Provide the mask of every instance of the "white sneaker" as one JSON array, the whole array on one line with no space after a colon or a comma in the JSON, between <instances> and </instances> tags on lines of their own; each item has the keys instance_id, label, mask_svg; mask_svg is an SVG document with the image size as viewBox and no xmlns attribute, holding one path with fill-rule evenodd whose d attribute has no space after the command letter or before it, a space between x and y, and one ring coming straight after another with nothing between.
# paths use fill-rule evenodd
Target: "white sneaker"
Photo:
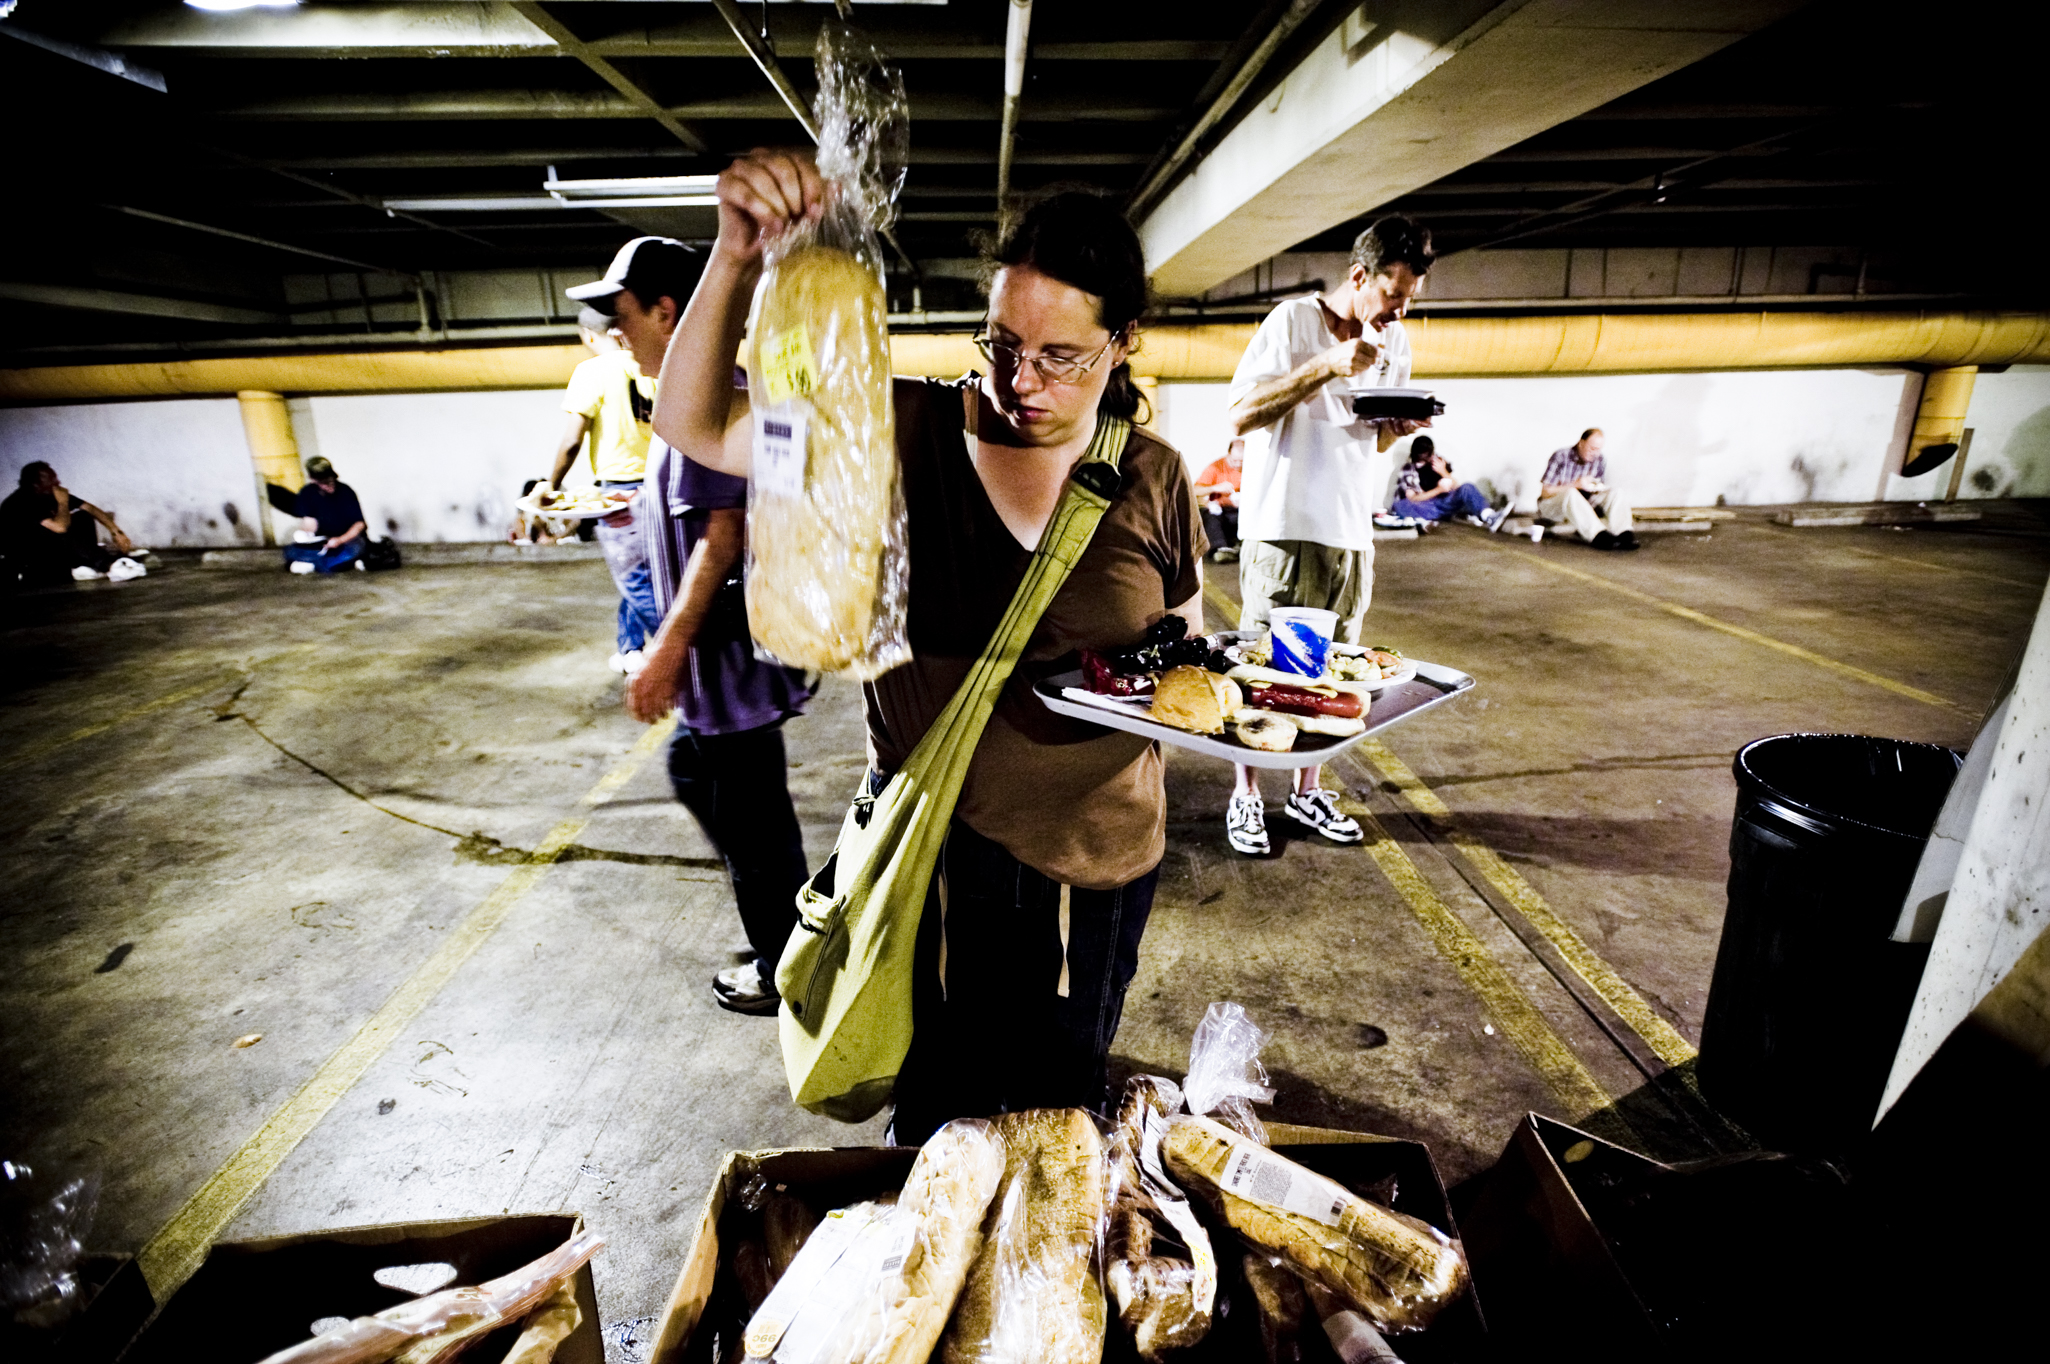
<instances>
[{"instance_id":1,"label":"white sneaker","mask_svg":"<svg viewBox=\"0 0 2050 1364\"><path fill-rule=\"evenodd\" d=\"M72 578L76 581L85 581L103 578L107 575L86 565L77 565L71 572Z\"/></svg>"},{"instance_id":2,"label":"white sneaker","mask_svg":"<svg viewBox=\"0 0 2050 1364\"><path fill-rule=\"evenodd\" d=\"M107 575L109 579L115 582L123 582L146 576L147 568L131 557L124 557L117 560L111 565Z\"/></svg>"},{"instance_id":3,"label":"white sneaker","mask_svg":"<svg viewBox=\"0 0 2050 1364\"><path fill-rule=\"evenodd\" d=\"M1482 523L1490 533L1498 532L1510 514L1510 507L1506 506L1494 509L1483 514Z\"/></svg>"},{"instance_id":4,"label":"white sneaker","mask_svg":"<svg viewBox=\"0 0 2050 1364\"><path fill-rule=\"evenodd\" d=\"M1272 851L1264 820L1264 802L1258 793L1235 793L1227 806L1227 839L1232 849L1249 856L1263 856Z\"/></svg>"},{"instance_id":5,"label":"white sneaker","mask_svg":"<svg viewBox=\"0 0 2050 1364\"><path fill-rule=\"evenodd\" d=\"M1363 841L1363 831L1358 822L1337 810L1335 793L1320 788L1305 794L1290 794L1285 813L1333 841L1347 844Z\"/></svg>"},{"instance_id":6,"label":"white sneaker","mask_svg":"<svg viewBox=\"0 0 2050 1364\"><path fill-rule=\"evenodd\" d=\"M299 575L312 575L315 571L315 565L306 561L293 561L288 566L291 573Z\"/></svg>"}]
</instances>

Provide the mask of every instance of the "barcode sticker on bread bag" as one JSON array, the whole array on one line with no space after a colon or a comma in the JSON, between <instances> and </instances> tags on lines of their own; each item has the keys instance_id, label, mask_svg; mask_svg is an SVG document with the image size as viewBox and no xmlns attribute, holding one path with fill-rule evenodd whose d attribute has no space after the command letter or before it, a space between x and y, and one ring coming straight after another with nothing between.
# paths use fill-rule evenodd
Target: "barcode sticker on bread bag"
<instances>
[{"instance_id":1,"label":"barcode sticker on bread bag","mask_svg":"<svg viewBox=\"0 0 2050 1364\"><path fill-rule=\"evenodd\" d=\"M766 401L772 406L779 405L794 397L809 396L816 386L816 370L807 328L799 326L786 331L767 336L760 347L760 362L763 374Z\"/></svg>"},{"instance_id":2,"label":"barcode sticker on bread bag","mask_svg":"<svg viewBox=\"0 0 2050 1364\"><path fill-rule=\"evenodd\" d=\"M756 410L753 446L753 478L755 489L760 495L795 498L804 494L807 453L807 418L801 403L786 402Z\"/></svg>"},{"instance_id":3,"label":"barcode sticker on bread bag","mask_svg":"<svg viewBox=\"0 0 2050 1364\"><path fill-rule=\"evenodd\" d=\"M1331 1226L1339 1225L1347 1198L1340 1186L1261 1147L1245 1146L1235 1155L1220 1186L1234 1196L1301 1215Z\"/></svg>"},{"instance_id":4,"label":"barcode sticker on bread bag","mask_svg":"<svg viewBox=\"0 0 2050 1364\"><path fill-rule=\"evenodd\" d=\"M743 1341L749 1357L770 1358L784 1335L844 1254L850 1249L876 1213L874 1205L861 1205L833 1212L821 1221L750 1322Z\"/></svg>"}]
</instances>

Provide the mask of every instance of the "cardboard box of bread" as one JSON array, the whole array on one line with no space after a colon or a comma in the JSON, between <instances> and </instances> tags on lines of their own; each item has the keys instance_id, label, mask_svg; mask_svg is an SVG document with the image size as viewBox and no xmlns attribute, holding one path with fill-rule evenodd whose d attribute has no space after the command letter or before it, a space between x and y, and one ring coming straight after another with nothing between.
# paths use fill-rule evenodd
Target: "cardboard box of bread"
<instances>
[{"instance_id":1,"label":"cardboard box of bread","mask_svg":"<svg viewBox=\"0 0 2050 1364\"><path fill-rule=\"evenodd\" d=\"M880 1148L733 1153L723 1166L698 1222L653 1354L654 1364L699 1360L842 1364L1251 1360L1459 1359L1479 1352L1484 1331L1442 1186L1420 1143L1280 1127L1274 1147L1208 1118L1178 1112L1181 1091L1169 1080L1137 1075L1111 1123L1078 1109L1029 1111L948 1124L920 1150Z\"/></svg>"}]
</instances>

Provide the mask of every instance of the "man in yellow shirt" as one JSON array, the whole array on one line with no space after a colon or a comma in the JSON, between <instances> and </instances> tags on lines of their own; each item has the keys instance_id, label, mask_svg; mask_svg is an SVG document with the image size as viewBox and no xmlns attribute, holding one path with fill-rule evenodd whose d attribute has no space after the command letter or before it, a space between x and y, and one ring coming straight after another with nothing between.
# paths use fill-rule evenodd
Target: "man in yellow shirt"
<instances>
[{"instance_id":1,"label":"man in yellow shirt","mask_svg":"<svg viewBox=\"0 0 2050 1364\"><path fill-rule=\"evenodd\" d=\"M639 237L622 246L603 279L567 289L565 294L599 314L625 342L625 349L602 352L576 366L562 404L570 418L558 446L549 486L558 487L587 443L599 487L638 492L647 466L656 381L666 346L702 268L695 252L671 238ZM638 669L644 643L660 628L642 532L632 504L599 522L596 535L621 596L614 669L630 674Z\"/></svg>"}]
</instances>

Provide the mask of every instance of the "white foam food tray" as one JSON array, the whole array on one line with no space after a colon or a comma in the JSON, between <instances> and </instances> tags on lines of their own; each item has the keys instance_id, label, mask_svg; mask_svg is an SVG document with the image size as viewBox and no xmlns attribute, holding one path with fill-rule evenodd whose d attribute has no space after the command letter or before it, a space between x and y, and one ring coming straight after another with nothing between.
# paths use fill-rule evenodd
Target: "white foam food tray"
<instances>
[{"instance_id":1,"label":"white foam food tray","mask_svg":"<svg viewBox=\"0 0 2050 1364\"><path fill-rule=\"evenodd\" d=\"M1392 681L1374 694L1363 733L1343 738L1299 732L1294 748L1284 753L1250 749L1225 736L1198 735L1148 719L1150 697L1114 698L1088 692L1081 670L1048 676L1035 685L1040 699L1054 712L1158 740L1170 745L1259 768L1292 769L1327 763L1372 736L1402 721L1453 699L1476 685L1474 677L1452 668L1414 660L1415 676L1403 681Z\"/></svg>"}]
</instances>

